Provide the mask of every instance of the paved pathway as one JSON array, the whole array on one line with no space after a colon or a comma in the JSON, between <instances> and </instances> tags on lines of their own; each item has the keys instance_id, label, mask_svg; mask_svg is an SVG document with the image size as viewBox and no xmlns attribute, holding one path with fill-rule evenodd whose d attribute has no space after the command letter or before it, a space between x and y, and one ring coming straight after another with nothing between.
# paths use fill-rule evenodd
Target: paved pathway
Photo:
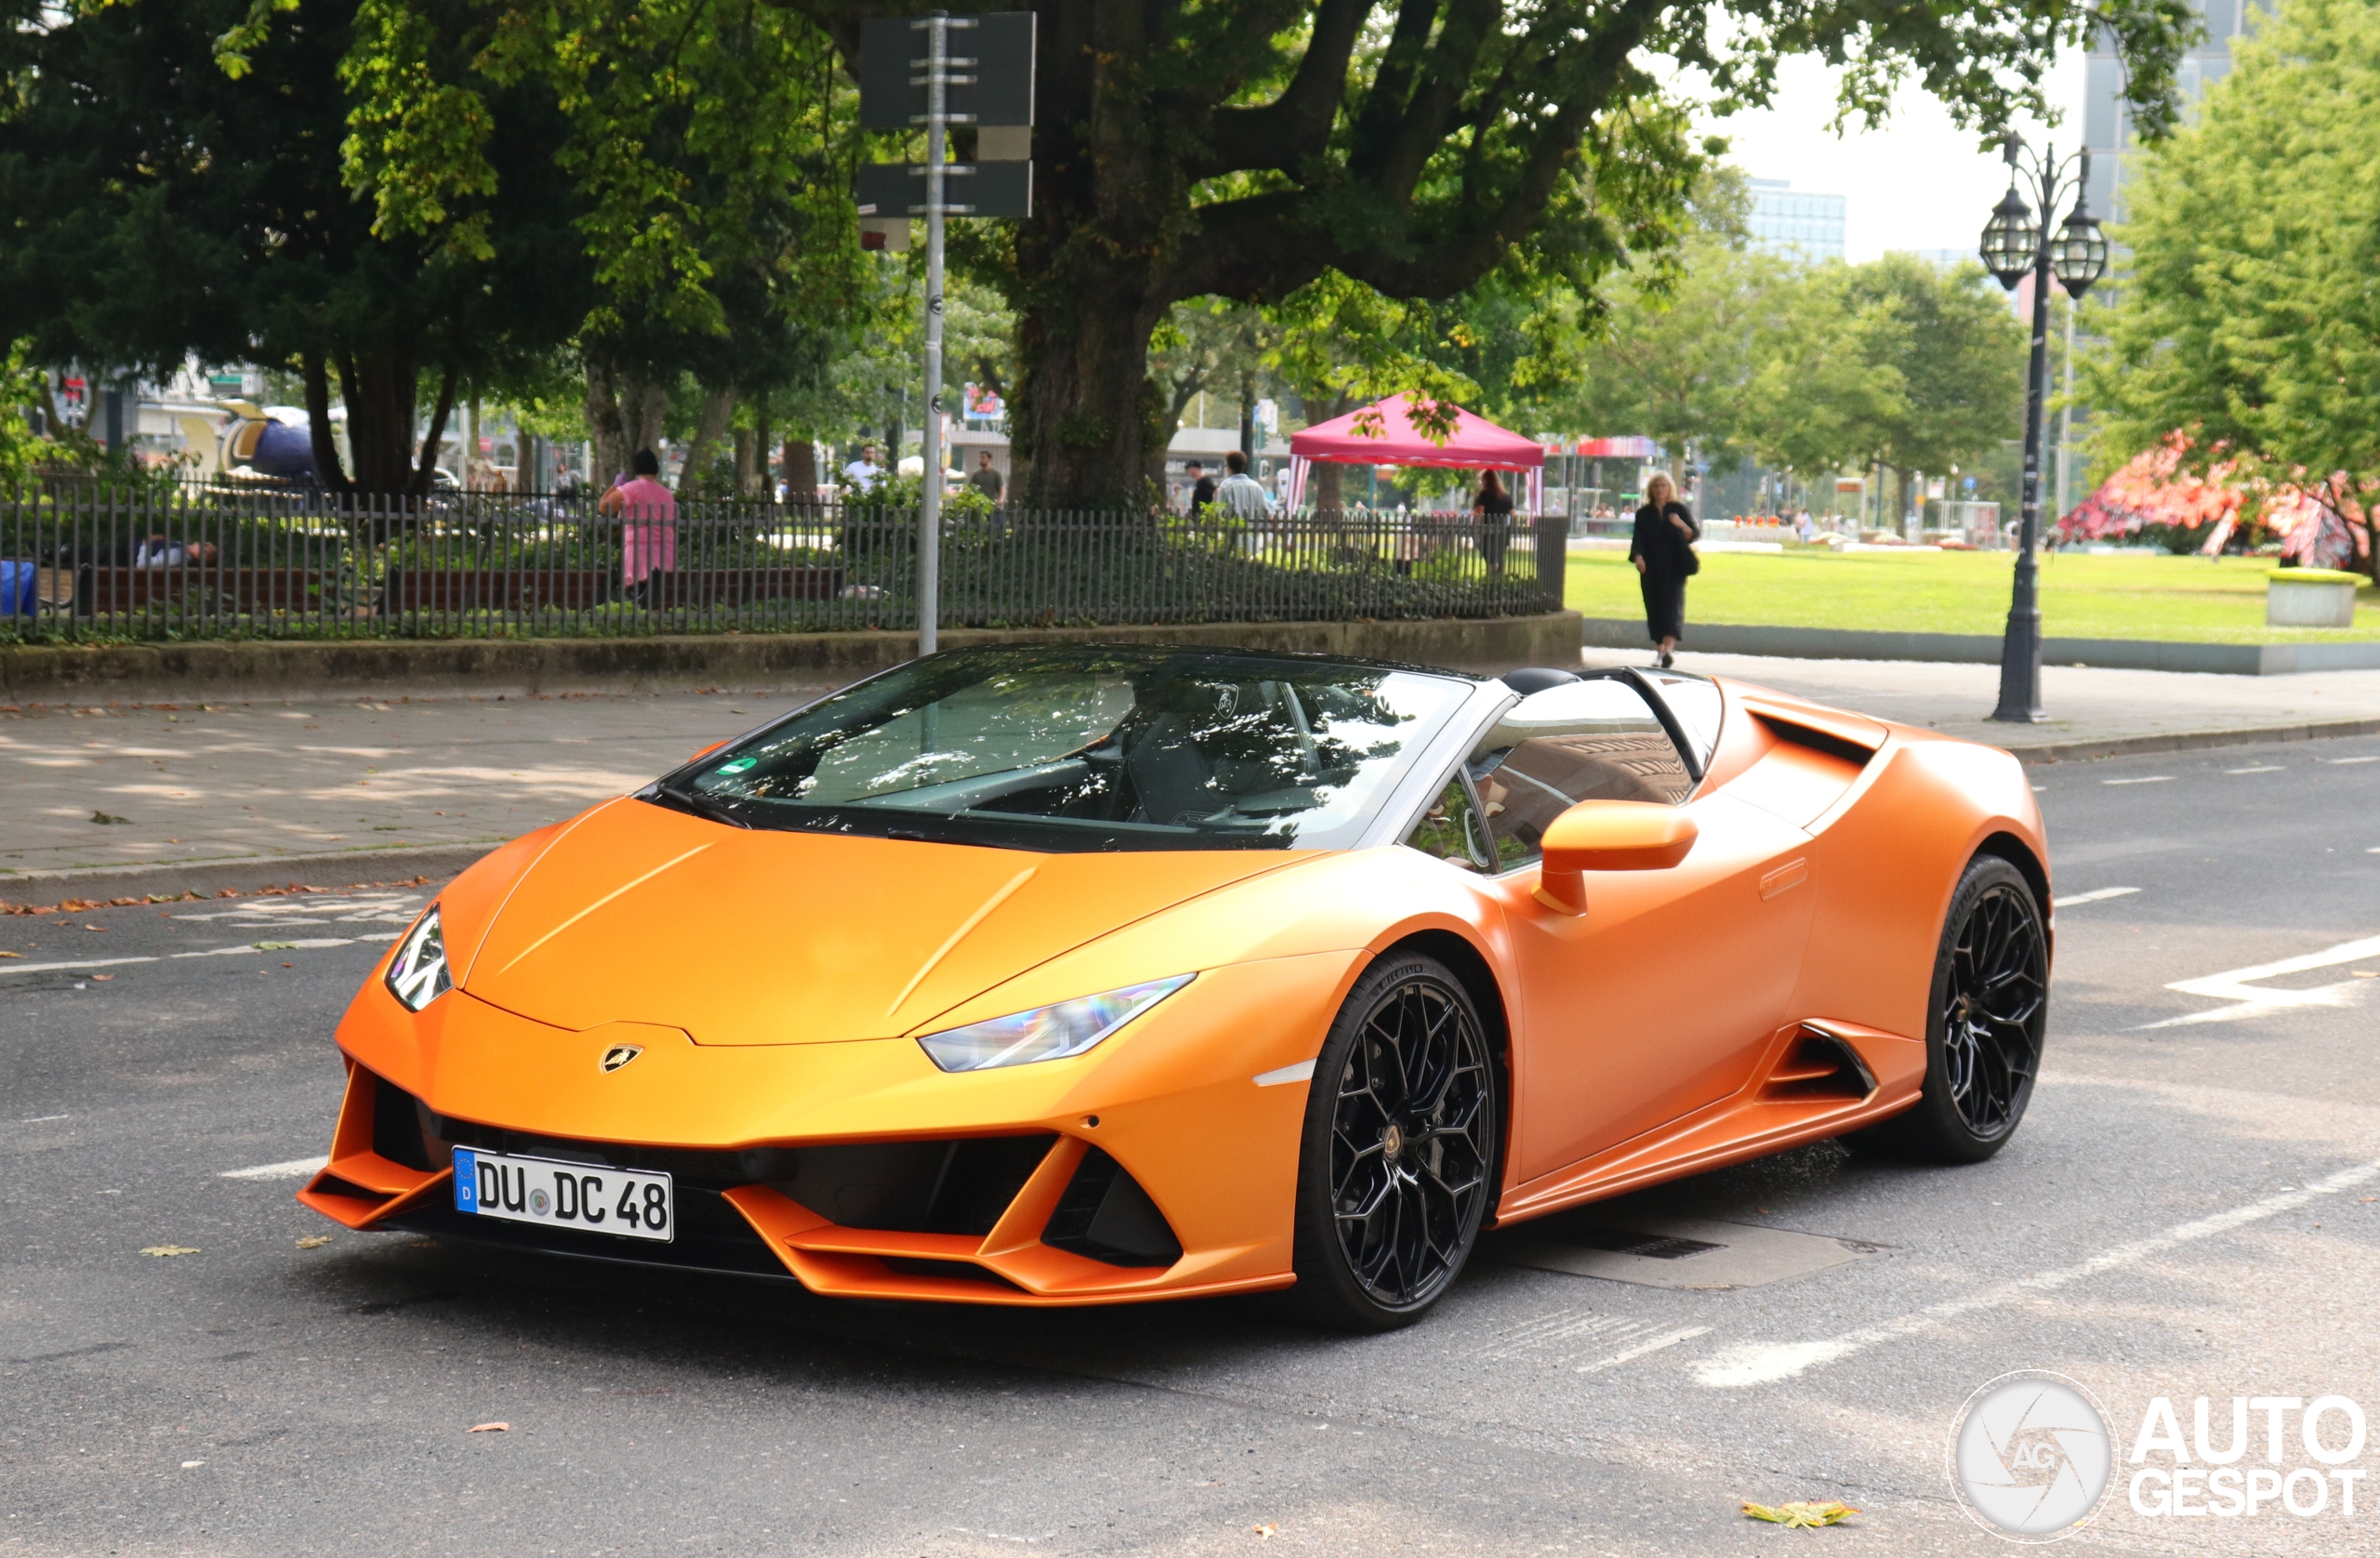
<instances>
[{"instance_id":1,"label":"paved pathway","mask_svg":"<svg viewBox=\"0 0 2380 1558\"><path fill-rule=\"evenodd\" d=\"M709 742L742 732L823 689L771 692L227 704L0 709L0 886L12 874L494 843L640 785ZM1997 674L1991 667L1681 654L1682 667L1746 680L1987 742L2017 746L2380 717L2380 670L2263 679L2054 667L2044 679L2052 722L2024 729L1990 723ZM1643 663L1646 656L1589 650L1588 665Z\"/></svg>"}]
</instances>

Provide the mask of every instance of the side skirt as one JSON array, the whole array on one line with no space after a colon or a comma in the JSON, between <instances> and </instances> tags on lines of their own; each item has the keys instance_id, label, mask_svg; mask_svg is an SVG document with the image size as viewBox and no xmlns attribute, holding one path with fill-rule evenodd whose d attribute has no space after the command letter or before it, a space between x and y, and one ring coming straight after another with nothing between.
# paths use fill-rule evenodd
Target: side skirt
<instances>
[{"instance_id":1,"label":"side skirt","mask_svg":"<svg viewBox=\"0 0 2380 1558\"><path fill-rule=\"evenodd\" d=\"M1926 1069L1924 1040L1825 1019L1807 1019L1778 1030L1743 1089L1573 1165L1507 1190L1497 1209L1497 1225L1501 1226L1856 1130L1915 1105Z\"/></svg>"}]
</instances>

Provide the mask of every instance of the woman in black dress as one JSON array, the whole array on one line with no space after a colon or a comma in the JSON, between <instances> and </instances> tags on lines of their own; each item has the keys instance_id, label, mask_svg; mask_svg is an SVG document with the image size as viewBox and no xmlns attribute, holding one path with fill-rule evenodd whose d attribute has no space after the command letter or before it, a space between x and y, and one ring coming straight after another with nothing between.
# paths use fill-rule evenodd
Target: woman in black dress
<instances>
[{"instance_id":1,"label":"woman in black dress","mask_svg":"<svg viewBox=\"0 0 2380 1558\"><path fill-rule=\"evenodd\" d=\"M1699 565L1690 545L1699 537L1699 527L1687 508L1677 500L1670 477L1657 473L1646 484L1646 502L1636 513L1629 557L1638 572L1649 634L1659 650L1659 665L1666 668L1673 663L1673 647L1683 634L1686 579Z\"/></svg>"},{"instance_id":2,"label":"woman in black dress","mask_svg":"<svg viewBox=\"0 0 2380 1558\"><path fill-rule=\"evenodd\" d=\"M1477 532L1477 542L1489 579L1501 578L1512 534L1514 505L1495 470L1483 471L1473 511Z\"/></svg>"}]
</instances>

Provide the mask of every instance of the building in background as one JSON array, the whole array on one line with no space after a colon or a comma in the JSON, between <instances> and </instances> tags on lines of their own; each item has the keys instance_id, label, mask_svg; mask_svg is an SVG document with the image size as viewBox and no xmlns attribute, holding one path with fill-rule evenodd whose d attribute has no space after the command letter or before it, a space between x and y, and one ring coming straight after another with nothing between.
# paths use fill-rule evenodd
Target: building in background
<instances>
[{"instance_id":1,"label":"building in background","mask_svg":"<svg viewBox=\"0 0 2380 1558\"><path fill-rule=\"evenodd\" d=\"M1846 196L1792 191L1789 180L1753 178L1747 180L1752 202L1748 223L1753 247L1785 257L1811 261L1844 258Z\"/></svg>"},{"instance_id":2,"label":"building in background","mask_svg":"<svg viewBox=\"0 0 2380 1558\"><path fill-rule=\"evenodd\" d=\"M2082 122L2084 142L2094 155L2089 197L2092 209L2104 222L2126 220L2123 186L2133 144L2129 112L2122 98L2124 69L2110 34L2103 31L2095 37L2086 63L2085 102ZM2270 10L2262 0L2188 0L2203 24L2203 34L2181 59L2177 76L2186 115L2193 116L2207 87L2229 73L2234 42L2253 26L2252 10Z\"/></svg>"}]
</instances>

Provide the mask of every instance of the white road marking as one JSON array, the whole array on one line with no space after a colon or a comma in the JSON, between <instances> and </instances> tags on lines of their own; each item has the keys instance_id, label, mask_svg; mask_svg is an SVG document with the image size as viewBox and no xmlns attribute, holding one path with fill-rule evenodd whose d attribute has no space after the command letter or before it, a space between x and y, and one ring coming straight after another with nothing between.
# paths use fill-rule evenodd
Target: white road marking
<instances>
[{"instance_id":1,"label":"white road marking","mask_svg":"<svg viewBox=\"0 0 2380 1558\"><path fill-rule=\"evenodd\" d=\"M2325 1196L2380 1180L2380 1161L2352 1166L2307 1185L2175 1226L2162 1233L2113 1248L2077 1264L2037 1273L1824 1340L1780 1344L1748 1344L1722 1351L1692 1367L1697 1382L1713 1388L1739 1388L1783 1380L1884 1342L1916 1336L1965 1314L2016 1305L2082 1280L2135 1264L2185 1245L2214 1237L2297 1208Z\"/></svg>"},{"instance_id":2,"label":"white road marking","mask_svg":"<svg viewBox=\"0 0 2380 1558\"><path fill-rule=\"evenodd\" d=\"M2199 978L2171 983L2165 988L2187 994L2230 1001L2234 1004L2142 1025L2135 1031L2214 1022L2232 1021L2292 1008L2315 1006L2342 1007L2359 1002L2367 987L2353 981L2306 989L2258 988L2252 982L2336 965L2380 953L2380 935L2340 944L2320 952Z\"/></svg>"},{"instance_id":3,"label":"white road marking","mask_svg":"<svg viewBox=\"0 0 2380 1558\"><path fill-rule=\"evenodd\" d=\"M0 975L21 974L33 972L91 970L162 960L157 954L100 959L27 964L11 963L0 966ZM163 955L177 959L231 955L256 955L262 950L252 943L236 945ZM286 943L285 949L315 950L355 944L355 938L309 938Z\"/></svg>"},{"instance_id":4,"label":"white road marking","mask_svg":"<svg viewBox=\"0 0 2380 1558\"><path fill-rule=\"evenodd\" d=\"M71 1115L60 1114L44 1116L27 1117L20 1120L19 1123L47 1123L73 1118Z\"/></svg>"},{"instance_id":5,"label":"white road marking","mask_svg":"<svg viewBox=\"0 0 2380 1558\"><path fill-rule=\"evenodd\" d=\"M2342 766L2380 761L2380 756L2361 756L2344 759L2315 759L2335 766Z\"/></svg>"},{"instance_id":6,"label":"white road marking","mask_svg":"<svg viewBox=\"0 0 2380 1558\"><path fill-rule=\"evenodd\" d=\"M2102 781L2103 785L2111 786L2122 786L2171 782L2175 776L2165 775L2131 778L2107 779Z\"/></svg>"},{"instance_id":7,"label":"white road marking","mask_svg":"<svg viewBox=\"0 0 2380 1558\"><path fill-rule=\"evenodd\" d=\"M0 969L0 975L31 973L40 971L75 970L104 968L159 960L152 955L102 959L29 964L11 963Z\"/></svg>"},{"instance_id":8,"label":"white road marking","mask_svg":"<svg viewBox=\"0 0 2380 1558\"><path fill-rule=\"evenodd\" d=\"M239 1180L255 1181L285 1179L311 1176L326 1167L328 1160L326 1156L309 1157L221 1172L218 1177Z\"/></svg>"},{"instance_id":9,"label":"white road marking","mask_svg":"<svg viewBox=\"0 0 2380 1558\"><path fill-rule=\"evenodd\" d=\"M2284 765L2261 765L2223 771L2228 774L2234 775L2279 772L2284 771Z\"/></svg>"},{"instance_id":10,"label":"white road marking","mask_svg":"<svg viewBox=\"0 0 2380 1558\"><path fill-rule=\"evenodd\" d=\"M2138 892L2139 889L2132 887L2110 887L2053 899L2053 908L2060 908L2108 900Z\"/></svg>"},{"instance_id":11,"label":"white road marking","mask_svg":"<svg viewBox=\"0 0 2380 1558\"><path fill-rule=\"evenodd\" d=\"M1254 1076L1252 1079L1255 1085L1261 1088L1309 1081L1314 1074L1317 1062L1312 1059Z\"/></svg>"},{"instance_id":12,"label":"white road marking","mask_svg":"<svg viewBox=\"0 0 2380 1558\"><path fill-rule=\"evenodd\" d=\"M1692 1327L1678 1329L1646 1340L1611 1355L1576 1367L1575 1371L1581 1374L1594 1372L1612 1367L1706 1334L1711 1330L1710 1327Z\"/></svg>"},{"instance_id":13,"label":"white road marking","mask_svg":"<svg viewBox=\"0 0 2380 1558\"><path fill-rule=\"evenodd\" d=\"M248 944L174 954L175 958L189 958L287 950L313 950L354 944L354 938L312 938L293 941L268 946L261 944Z\"/></svg>"}]
</instances>

